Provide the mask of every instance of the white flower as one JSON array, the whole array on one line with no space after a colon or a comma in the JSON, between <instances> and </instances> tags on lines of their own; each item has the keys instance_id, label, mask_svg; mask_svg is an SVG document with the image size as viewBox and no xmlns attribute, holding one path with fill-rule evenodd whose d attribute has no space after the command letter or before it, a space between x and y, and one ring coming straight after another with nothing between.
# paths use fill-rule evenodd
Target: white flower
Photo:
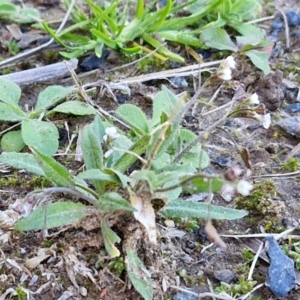
<instances>
[{"instance_id":1,"label":"white flower","mask_svg":"<svg viewBox=\"0 0 300 300\"><path fill-rule=\"evenodd\" d=\"M231 80L232 78L231 73L232 73L230 68L224 68L226 69L222 69L217 72L217 76L221 79L225 81Z\"/></svg>"},{"instance_id":2,"label":"white flower","mask_svg":"<svg viewBox=\"0 0 300 300\"><path fill-rule=\"evenodd\" d=\"M271 116L269 113L265 115L264 114L263 118L264 116L262 124L265 129L268 129L270 127L271 121Z\"/></svg>"},{"instance_id":3,"label":"white flower","mask_svg":"<svg viewBox=\"0 0 300 300\"><path fill-rule=\"evenodd\" d=\"M233 57L234 56L228 56L225 60L224 59L220 65L221 69L227 69L227 68L231 69L235 69L236 65L236 63Z\"/></svg>"},{"instance_id":4,"label":"white flower","mask_svg":"<svg viewBox=\"0 0 300 300\"><path fill-rule=\"evenodd\" d=\"M265 129L268 129L270 127L271 121L271 115L269 113L264 115L259 115L261 114L254 113L252 117L259 121L260 121Z\"/></svg>"},{"instance_id":5,"label":"white flower","mask_svg":"<svg viewBox=\"0 0 300 300\"><path fill-rule=\"evenodd\" d=\"M109 127L105 129L105 131L106 135L104 135L103 140L106 142L111 141L119 137L119 133L118 135L116 127Z\"/></svg>"},{"instance_id":6,"label":"white flower","mask_svg":"<svg viewBox=\"0 0 300 300\"><path fill-rule=\"evenodd\" d=\"M254 104L255 105L260 103L258 99L258 97L257 93L255 93L251 95L249 99L250 104Z\"/></svg>"},{"instance_id":7,"label":"white flower","mask_svg":"<svg viewBox=\"0 0 300 300\"><path fill-rule=\"evenodd\" d=\"M234 192L234 187L232 185L225 183L222 187L220 194L221 196L225 201L230 202L232 199Z\"/></svg>"},{"instance_id":8,"label":"white flower","mask_svg":"<svg viewBox=\"0 0 300 300\"><path fill-rule=\"evenodd\" d=\"M109 150L105 152L104 157L107 158L113 153L113 149L109 149Z\"/></svg>"},{"instance_id":9,"label":"white flower","mask_svg":"<svg viewBox=\"0 0 300 300\"><path fill-rule=\"evenodd\" d=\"M238 182L237 189L238 193L239 193L244 196L246 196L250 195L250 192L253 188L253 184L243 179Z\"/></svg>"}]
</instances>

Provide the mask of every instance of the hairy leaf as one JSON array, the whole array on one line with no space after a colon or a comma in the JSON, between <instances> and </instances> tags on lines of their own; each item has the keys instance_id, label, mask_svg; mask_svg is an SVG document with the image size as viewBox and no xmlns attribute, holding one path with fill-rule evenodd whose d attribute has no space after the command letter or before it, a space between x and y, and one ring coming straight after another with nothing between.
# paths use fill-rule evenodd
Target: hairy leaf
<instances>
[{"instance_id":1,"label":"hairy leaf","mask_svg":"<svg viewBox=\"0 0 300 300\"><path fill-rule=\"evenodd\" d=\"M203 31L200 36L200 40L206 45L211 48L217 49L220 50L229 50L234 52L238 51L238 47L232 42L229 36L225 30L217 27L210 27L208 28L203 30Z\"/></svg>"},{"instance_id":2,"label":"hairy leaf","mask_svg":"<svg viewBox=\"0 0 300 300\"><path fill-rule=\"evenodd\" d=\"M64 202L60 202L52 203L39 207L32 212L31 212L29 216L23 219L21 219L16 223L15 228L16 230L23 231L37 230L46 229L62 226L70 224L79 220L86 215L86 206L80 203L76 203L69 201Z\"/></svg>"},{"instance_id":3,"label":"hairy leaf","mask_svg":"<svg viewBox=\"0 0 300 300\"><path fill-rule=\"evenodd\" d=\"M102 236L104 241L105 248L108 253L111 257L112 258L120 256L120 252L119 251L115 245L115 243L119 243L121 240L119 236L111 229L106 218L103 218L101 225Z\"/></svg>"},{"instance_id":4,"label":"hairy leaf","mask_svg":"<svg viewBox=\"0 0 300 300\"><path fill-rule=\"evenodd\" d=\"M108 212L109 211L123 210L130 211L135 211L135 209L131 206L129 202L122 197L117 193L113 192L109 192L102 195L97 202L97 208L102 211Z\"/></svg>"},{"instance_id":5,"label":"hairy leaf","mask_svg":"<svg viewBox=\"0 0 300 300\"><path fill-rule=\"evenodd\" d=\"M55 154L58 149L59 144L58 143L59 134L57 128L53 123L49 122L32 119L24 120L23 119L21 129L22 133L22 137L26 145L37 148L41 152L46 155L51 156Z\"/></svg>"},{"instance_id":6,"label":"hairy leaf","mask_svg":"<svg viewBox=\"0 0 300 300\"><path fill-rule=\"evenodd\" d=\"M148 272L146 268L135 252L130 249L126 249L126 253L127 253L125 261L127 273L129 278L132 283L134 287L141 295L145 300L152 300L154 292L153 291L152 282L149 271Z\"/></svg>"},{"instance_id":7,"label":"hairy leaf","mask_svg":"<svg viewBox=\"0 0 300 300\"><path fill-rule=\"evenodd\" d=\"M270 67L268 61L268 54L264 52L256 50L250 50L246 52L245 51L245 55L249 57L252 62L257 68L262 70L264 73L266 75L270 73Z\"/></svg>"},{"instance_id":8,"label":"hairy leaf","mask_svg":"<svg viewBox=\"0 0 300 300\"><path fill-rule=\"evenodd\" d=\"M68 169L67 169L53 158L45 155L40 152L35 148L31 148L31 150L45 173L46 176L58 186L65 187L74 187L75 185L75 181L70 173Z\"/></svg>"},{"instance_id":9,"label":"hairy leaf","mask_svg":"<svg viewBox=\"0 0 300 300\"><path fill-rule=\"evenodd\" d=\"M76 115L92 115L97 113L96 109L95 109L90 105L81 101L68 101L66 102L61 104L54 108L52 111L63 113L71 114Z\"/></svg>"},{"instance_id":10,"label":"hairy leaf","mask_svg":"<svg viewBox=\"0 0 300 300\"><path fill-rule=\"evenodd\" d=\"M9 80L0 78L0 101L9 104L17 105L20 99L21 95L21 90L19 86L13 82Z\"/></svg>"},{"instance_id":11,"label":"hairy leaf","mask_svg":"<svg viewBox=\"0 0 300 300\"><path fill-rule=\"evenodd\" d=\"M27 171L28 172L38 175L45 176L45 174L43 170L38 163L33 154L25 153L20 153L12 152L6 153L8 152L2 152L0 156L0 162L8 165L17 169L23 169Z\"/></svg>"},{"instance_id":12,"label":"hairy leaf","mask_svg":"<svg viewBox=\"0 0 300 300\"><path fill-rule=\"evenodd\" d=\"M1 147L2 151L9 152L18 152L22 150L25 146L25 144L22 138L21 131L19 130L15 131L10 131L3 135L2 139L1 140Z\"/></svg>"},{"instance_id":13,"label":"hairy leaf","mask_svg":"<svg viewBox=\"0 0 300 300\"><path fill-rule=\"evenodd\" d=\"M120 117L127 123L129 124L140 133L148 133L149 130L148 125L147 119L145 115L141 109L134 105L130 104L123 104L116 110L116 114Z\"/></svg>"},{"instance_id":14,"label":"hairy leaf","mask_svg":"<svg viewBox=\"0 0 300 300\"><path fill-rule=\"evenodd\" d=\"M50 86L48 87L39 94L36 106L35 107L35 111L40 110L45 110L52 106L56 105L56 104L62 100L67 96L73 91L74 91L74 87L66 87L55 85L54 86Z\"/></svg>"},{"instance_id":15,"label":"hairy leaf","mask_svg":"<svg viewBox=\"0 0 300 300\"><path fill-rule=\"evenodd\" d=\"M206 218L210 217L211 219L222 220L232 220L241 218L247 215L248 213L247 211L228 208L225 207L212 205L208 203L204 203L194 202L182 200L175 200L168 202L160 212L164 217L169 218L173 218L177 217L182 218Z\"/></svg>"}]
</instances>

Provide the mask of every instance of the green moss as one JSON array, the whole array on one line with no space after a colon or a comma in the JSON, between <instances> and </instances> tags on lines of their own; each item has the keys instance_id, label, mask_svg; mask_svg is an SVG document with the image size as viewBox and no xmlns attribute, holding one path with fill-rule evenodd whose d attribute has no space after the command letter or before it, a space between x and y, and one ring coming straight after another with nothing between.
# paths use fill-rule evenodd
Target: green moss
<instances>
[{"instance_id":1,"label":"green moss","mask_svg":"<svg viewBox=\"0 0 300 300\"><path fill-rule=\"evenodd\" d=\"M53 185L51 181L47 178L42 176L35 176L30 179L32 180L28 180L28 178L22 178L18 172L16 172L13 176L0 178L0 188L7 187L22 187L22 189L31 189L29 190L36 189L41 189L47 187L49 187Z\"/></svg>"},{"instance_id":2,"label":"green moss","mask_svg":"<svg viewBox=\"0 0 300 300\"><path fill-rule=\"evenodd\" d=\"M27 299L27 295L25 291L20 287L19 286L16 290L18 300L20 300Z\"/></svg>"},{"instance_id":3,"label":"green moss","mask_svg":"<svg viewBox=\"0 0 300 300\"><path fill-rule=\"evenodd\" d=\"M255 185L250 196L248 196L238 197L236 200L237 208L245 209L249 211L251 213L255 215L255 214L264 215L268 211L268 207L272 204L271 199L273 199L276 194L276 189L272 181L270 180L266 180L265 182L258 184Z\"/></svg>"},{"instance_id":4,"label":"green moss","mask_svg":"<svg viewBox=\"0 0 300 300\"><path fill-rule=\"evenodd\" d=\"M298 161L297 159L292 157L293 158L291 158L286 162L282 165L282 168L287 171L292 172L296 171L298 168Z\"/></svg>"}]
</instances>

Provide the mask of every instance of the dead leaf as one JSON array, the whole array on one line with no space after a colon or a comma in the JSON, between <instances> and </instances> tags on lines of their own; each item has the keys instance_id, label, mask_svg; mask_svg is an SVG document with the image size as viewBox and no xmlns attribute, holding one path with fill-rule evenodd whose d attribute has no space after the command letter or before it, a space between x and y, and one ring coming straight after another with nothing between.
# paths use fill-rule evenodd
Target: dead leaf
<instances>
[{"instance_id":1,"label":"dead leaf","mask_svg":"<svg viewBox=\"0 0 300 300\"><path fill-rule=\"evenodd\" d=\"M152 206L151 201L151 197L150 193L143 191L138 194L134 193L132 190L128 189L128 190L130 197L130 201L132 205L136 210L137 211L133 213L135 218L144 226L148 234L149 240L151 243L156 244L157 242L156 224L155 221L155 212Z\"/></svg>"},{"instance_id":2,"label":"dead leaf","mask_svg":"<svg viewBox=\"0 0 300 300\"><path fill-rule=\"evenodd\" d=\"M21 39L23 34L20 29L20 27L16 24L11 24L6 26L7 29L11 34L14 39L19 40Z\"/></svg>"},{"instance_id":3,"label":"dead leaf","mask_svg":"<svg viewBox=\"0 0 300 300\"><path fill-rule=\"evenodd\" d=\"M26 260L25 265L28 269L33 269L37 267L41 262L45 260L51 256L56 257L56 252L50 248L42 248L38 250L38 252L37 256L30 259Z\"/></svg>"},{"instance_id":4,"label":"dead leaf","mask_svg":"<svg viewBox=\"0 0 300 300\"><path fill-rule=\"evenodd\" d=\"M211 242L215 243L217 246L222 248L226 249L227 245L225 243L219 235L216 229L212 224L210 220L209 220L206 225L205 227L205 231L207 234Z\"/></svg>"}]
</instances>

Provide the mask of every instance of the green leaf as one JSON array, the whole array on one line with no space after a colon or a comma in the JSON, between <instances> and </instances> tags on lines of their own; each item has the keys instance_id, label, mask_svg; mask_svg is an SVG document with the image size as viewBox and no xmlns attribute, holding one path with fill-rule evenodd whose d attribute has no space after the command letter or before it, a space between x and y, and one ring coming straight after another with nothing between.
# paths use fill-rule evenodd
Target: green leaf
<instances>
[{"instance_id":1,"label":"green leaf","mask_svg":"<svg viewBox=\"0 0 300 300\"><path fill-rule=\"evenodd\" d=\"M3 152L0 156L0 162L15 168L18 169L23 169L30 173L32 173L38 175L45 176L45 174L43 170L38 163L33 155L28 153L17 153L13 152L7 153L8 152Z\"/></svg>"},{"instance_id":2,"label":"green leaf","mask_svg":"<svg viewBox=\"0 0 300 300\"><path fill-rule=\"evenodd\" d=\"M112 258L120 256L120 252L119 251L114 244L117 243L119 243L121 240L119 236L110 228L106 218L103 218L101 225L102 236L104 241L105 248L108 253L110 256Z\"/></svg>"},{"instance_id":3,"label":"green leaf","mask_svg":"<svg viewBox=\"0 0 300 300\"><path fill-rule=\"evenodd\" d=\"M91 126L95 135L98 140L99 143L101 143L105 134L105 128L103 123L99 115L97 114L94 119L94 120L91 124Z\"/></svg>"},{"instance_id":4,"label":"green leaf","mask_svg":"<svg viewBox=\"0 0 300 300\"><path fill-rule=\"evenodd\" d=\"M4 79L0 78L0 101L2 101L8 104L10 104L17 105L20 99L21 95L21 90L19 86L13 82L6 79Z\"/></svg>"},{"instance_id":5,"label":"green leaf","mask_svg":"<svg viewBox=\"0 0 300 300\"><path fill-rule=\"evenodd\" d=\"M31 150L35 156L37 160L44 172L47 177L51 180L58 186L65 187L69 187L71 188L75 186L75 181L67 168L66 168L58 162L53 158L45 155L40 152L35 148L31 148Z\"/></svg>"},{"instance_id":6,"label":"green leaf","mask_svg":"<svg viewBox=\"0 0 300 300\"><path fill-rule=\"evenodd\" d=\"M185 32L177 31L161 31L163 32L159 32L159 37L166 40L176 42L185 45L187 45L199 48L201 45L199 38L199 37L194 34L190 31L183 31Z\"/></svg>"},{"instance_id":7,"label":"green leaf","mask_svg":"<svg viewBox=\"0 0 300 300\"><path fill-rule=\"evenodd\" d=\"M259 13L261 7L258 1L248 0L234 0L231 8L233 13L237 15L238 15L241 20L246 21L255 19L258 17Z\"/></svg>"},{"instance_id":8,"label":"green leaf","mask_svg":"<svg viewBox=\"0 0 300 300\"><path fill-rule=\"evenodd\" d=\"M80 203L76 203L69 201L65 202L60 202L52 203L39 207L32 212L31 212L29 216L25 218L18 221L15 226L15 230L22 231L39 230L44 229L48 229L62 226L70 224L79 220L86 215L87 211L86 206Z\"/></svg>"},{"instance_id":9,"label":"green leaf","mask_svg":"<svg viewBox=\"0 0 300 300\"><path fill-rule=\"evenodd\" d=\"M7 152L18 152L22 150L25 146L25 144L22 138L21 131L19 130L17 131L11 131L4 134L1 140L1 150Z\"/></svg>"},{"instance_id":10,"label":"green leaf","mask_svg":"<svg viewBox=\"0 0 300 300\"><path fill-rule=\"evenodd\" d=\"M21 109L18 105L14 104L10 104L2 103L0 101L0 120L5 121L16 122L20 121L25 118L26 118L26 115Z\"/></svg>"},{"instance_id":11,"label":"green leaf","mask_svg":"<svg viewBox=\"0 0 300 300\"><path fill-rule=\"evenodd\" d=\"M157 185L156 175L154 171L150 170L138 170L132 174L132 178L138 180L146 181L149 189L150 193L153 193L154 189L157 187L156 183ZM158 183L159 185L159 182Z\"/></svg>"},{"instance_id":12,"label":"green leaf","mask_svg":"<svg viewBox=\"0 0 300 300\"><path fill-rule=\"evenodd\" d=\"M103 166L103 153L99 141L96 136L90 124L84 128L82 138L82 151L85 164L87 170L92 169L97 169L102 170Z\"/></svg>"},{"instance_id":13,"label":"green leaf","mask_svg":"<svg viewBox=\"0 0 300 300\"><path fill-rule=\"evenodd\" d=\"M54 108L52 111L63 113L71 114L76 115L90 115L95 114L97 113L96 109L95 109L90 105L81 101L68 101L66 102L61 104Z\"/></svg>"},{"instance_id":14,"label":"green leaf","mask_svg":"<svg viewBox=\"0 0 300 300\"><path fill-rule=\"evenodd\" d=\"M17 7L13 4L8 1L3 1L1 2L0 3L0 17L7 18L11 17L11 15L15 14L17 11Z\"/></svg>"},{"instance_id":15,"label":"green leaf","mask_svg":"<svg viewBox=\"0 0 300 300\"><path fill-rule=\"evenodd\" d=\"M26 145L37 148L41 152L46 155L51 156L55 154L58 149L59 144L58 143L59 134L57 129L54 123L37 120L31 119L23 120L21 127L22 133L22 137Z\"/></svg>"},{"instance_id":16,"label":"green leaf","mask_svg":"<svg viewBox=\"0 0 300 300\"><path fill-rule=\"evenodd\" d=\"M253 64L259 69L263 71L265 75L266 75L270 73L270 67L268 61L268 54L264 52L256 50L250 50L244 53L244 54L249 57Z\"/></svg>"},{"instance_id":17,"label":"green leaf","mask_svg":"<svg viewBox=\"0 0 300 300\"><path fill-rule=\"evenodd\" d=\"M177 108L177 114L180 112L184 105L184 101L180 102L181 100L175 95L166 87L162 85L162 91L161 91L155 95L153 102L153 110L151 124L151 128L154 128L156 125L161 124L161 119L162 113L165 113L169 118L174 112L175 108Z\"/></svg>"},{"instance_id":18,"label":"green leaf","mask_svg":"<svg viewBox=\"0 0 300 300\"><path fill-rule=\"evenodd\" d=\"M97 202L97 208L102 211L106 212L111 211L122 210L131 211L135 211L135 210L128 201L123 198L117 193L113 192L109 192L102 195Z\"/></svg>"},{"instance_id":19,"label":"green leaf","mask_svg":"<svg viewBox=\"0 0 300 300\"><path fill-rule=\"evenodd\" d=\"M118 179L120 181L117 183L121 183L122 187L125 188L128 186L128 182L131 182L131 178L127 176L115 169L105 169L106 172L114 174Z\"/></svg>"},{"instance_id":20,"label":"green leaf","mask_svg":"<svg viewBox=\"0 0 300 300\"><path fill-rule=\"evenodd\" d=\"M168 202L160 212L164 217L169 218L204 218L204 219L209 217L213 219L220 220L232 220L241 218L247 215L248 213L247 211L228 208L221 206L217 206L206 203L193 202L184 200L174 200L169 202Z\"/></svg>"},{"instance_id":21,"label":"green leaf","mask_svg":"<svg viewBox=\"0 0 300 300\"><path fill-rule=\"evenodd\" d=\"M35 111L44 110L48 109L56 104L65 98L73 91L74 91L74 87L66 87L55 85L54 86L50 86L48 87L39 94L36 106L35 107Z\"/></svg>"},{"instance_id":22,"label":"green leaf","mask_svg":"<svg viewBox=\"0 0 300 300\"><path fill-rule=\"evenodd\" d=\"M151 277L149 276L149 272L144 265L135 252L134 252L130 249L126 249L126 253L127 253L125 261L127 273L130 280L135 288L145 300L152 300L154 294L153 290Z\"/></svg>"},{"instance_id":23,"label":"green leaf","mask_svg":"<svg viewBox=\"0 0 300 300\"><path fill-rule=\"evenodd\" d=\"M137 157L133 155L128 153L124 153L121 157L115 164L113 167L113 169L122 173L124 173L137 159ZM148 147L150 139L150 135L146 135L142 137L127 150L133 152L139 155L140 155L145 152Z\"/></svg>"},{"instance_id":24,"label":"green leaf","mask_svg":"<svg viewBox=\"0 0 300 300\"><path fill-rule=\"evenodd\" d=\"M98 169L89 169L78 174L77 177L79 179L91 180L95 180L106 181L116 183L120 183L120 181L118 177L114 175L108 174L103 172Z\"/></svg>"},{"instance_id":25,"label":"green leaf","mask_svg":"<svg viewBox=\"0 0 300 300\"><path fill-rule=\"evenodd\" d=\"M39 19L40 21L40 15L38 10L33 8L27 7L23 7L25 8L20 9L19 13L12 16L12 17L15 22L22 23L30 23L37 22ZM0 13L1 15L1 11Z\"/></svg>"},{"instance_id":26,"label":"green leaf","mask_svg":"<svg viewBox=\"0 0 300 300\"><path fill-rule=\"evenodd\" d=\"M245 45L249 44L254 46L257 45L263 40L264 36L262 30L257 27L253 25L239 22L239 23L233 26L232 27L241 34L243 35L242 37L238 36L236 38L238 44L241 45Z\"/></svg>"},{"instance_id":27,"label":"green leaf","mask_svg":"<svg viewBox=\"0 0 300 300\"><path fill-rule=\"evenodd\" d=\"M180 161L183 164L189 164L193 166L200 168L198 169L203 169L207 167L210 163L210 160L208 155L205 151L201 150L201 146L198 142L188 153L186 153ZM194 141L197 137L192 131L185 129L181 129L180 132L179 136L180 142L178 146L179 148L177 154L182 151L185 147Z\"/></svg>"},{"instance_id":28,"label":"green leaf","mask_svg":"<svg viewBox=\"0 0 300 300\"><path fill-rule=\"evenodd\" d=\"M220 28L213 27L209 27L211 28L204 29L200 36L200 41L202 41L208 47L220 50L229 50L234 52L238 51L238 47L232 42L229 36L225 30Z\"/></svg>"},{"instance_id":29,"label":"green leaf","mask_svg":"<svg viewBox=\"0 0 300 300\"><path fill-rule=\"evenodd\" d=\"M211 192L215 193L220 191L223 185L224 181L218 178L209 179L202 177L203 178L199 177L193 179L187 183L183 185L184 190L192 194L207 192ZM210 180L210 185L209 183Z\"/></svg>"},{"instance_id":30,"label":"green leaf","mask_svg":"<svg viewBox=\"0 0 300 300\"><path fill-rule=\"evenodd\" d=\"M124 104L117 108L116 113L119 117L123 119L125 122L129 124L140 133L148 133L149 130L148 125L147 119L145 115L141 109L134 105L130 104Z\"/></svg>"}]
</instances>

